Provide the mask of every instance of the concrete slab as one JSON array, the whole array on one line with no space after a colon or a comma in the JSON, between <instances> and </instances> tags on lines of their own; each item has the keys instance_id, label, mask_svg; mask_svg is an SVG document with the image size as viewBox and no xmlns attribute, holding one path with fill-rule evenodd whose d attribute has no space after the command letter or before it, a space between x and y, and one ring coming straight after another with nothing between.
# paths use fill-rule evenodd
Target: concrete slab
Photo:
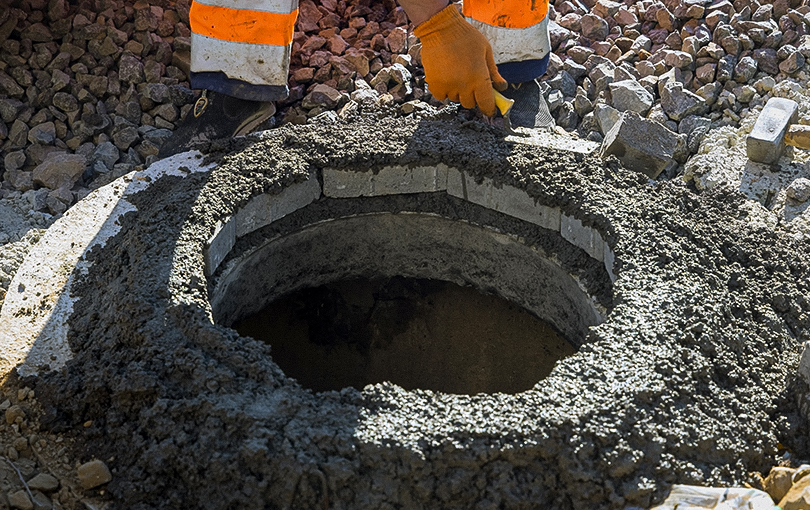
<instances>
[{"instance_id":1,"label":"concrete slab","mask_svg":"<svg viewBox=\"0 0 810 510\"><path fill-rule=\"evenodd\" d=\"M209 276L214 273L220 264L231 250L235 244L237 227L237 222L236 218L232 217L226 221L218 223L214 233L207 242L204 250L205 274Z\"/></svg>"},{"instance_id":2,"label":"concrete slab","mask_svg":"<svg viewBox=\"0 0 810 510\"><path fill-rule=\"evenodd\" d=\"M560 231L560 210L536 203L535 199L528 195L525 191L509 186L496 187L491 179L484 179L481 183L477 183L475 179L456 169L449 169L447 180L447 192L452 196L463 199L551 230Z\"/></svg>"},{"instance_id":3,"label":"concrete slab","mask_svg":"<svg viewBox=\"0 0 810 510\"><path fill-rule=\"evenodd\" d=\"M312 173L307 181L285 188L280 194L266 194L255 197L242 209L236 215L236 222L235 237L241 237L267 225L317 200L321 195L321 187L316 174Z\"/></svg>"},{"instance_id":4,"label":"concrete slab","mask_svg":"<svg viewBox=\"0 0 810 510\"><path fill-rule=\"evenodd\" d=\"M396 194L418 193L442 191L446 189L447 173L448 167L442 163L435 166L406 167L402 166L393 166L385 167L375 174L371 175L365 172L327 168L323 170L323 195L333 198L353 198L361 196L376 196Z\"/></svg>"},{"instance_id":5,"label":"concrete slab","mask_svg":"<svg viewBox=\"0 0 810 510\"><path fill-rule=\"evenodd\" d=\"M587 155L593 153L599 149L600 145L599 143L574 137L569 134L562 134L552 131L540 129L534 129L519 127L513 128L518 135L511 135L506 137L506 141L530 145L558 150L563 150Z\"/></svg>"}]
</instances>

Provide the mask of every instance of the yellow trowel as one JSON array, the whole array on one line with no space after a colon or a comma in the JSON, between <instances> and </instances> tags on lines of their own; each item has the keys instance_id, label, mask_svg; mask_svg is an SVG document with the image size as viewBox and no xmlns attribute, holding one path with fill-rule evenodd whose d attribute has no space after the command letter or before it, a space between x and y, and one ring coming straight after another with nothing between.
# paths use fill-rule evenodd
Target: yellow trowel
<instances>
[{"instance_id":1,"label":"yellow trowel","mask_svg":"<svg viewBox=\"0 0 810 510\"><path fill-rule=\"evenodd\" d=\"M519 135L513 129L510 120L509 114L515 102L514 100L506 97L497 90L493 88L496 106L502 115L504 120L503 119L504 130L511 135Z\"/></svg>"}]
</instances>

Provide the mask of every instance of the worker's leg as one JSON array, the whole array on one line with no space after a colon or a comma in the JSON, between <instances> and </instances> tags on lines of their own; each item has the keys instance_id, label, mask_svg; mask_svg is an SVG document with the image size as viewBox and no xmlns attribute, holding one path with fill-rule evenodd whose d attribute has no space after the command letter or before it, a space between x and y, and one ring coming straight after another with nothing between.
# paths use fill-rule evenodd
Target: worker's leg
<instances>
[{"instance_id":1,"label":"worker's leg","mask_svg":"<svg viewBox=\"0 0 810 510\"><path fill-rule=\"evenodd\" d=\"M288 97L287 83L292 40L297 13L298 0L197 0L192 3L189 17L192 32L191 49L191 83L193 88L207 89L243 99L258 101L274 101Z\"/></svg>"},{"instance_id":2,"label":"worker's leg","mask_svg":"<svg viewBox=\"0 0 810 510\"><path fill-rule=\"evenodd\" d=\"M514 124L529 127L551 126L553 122L536 80L546 72L551 49L548 26L548 0L507 0L496 2L489 0L463 0L463 13L467 20L481 32L490 42L499 73L510 83L510 87L504 94L516 100L511 117Z\"/></svg>"},{"instance_id":3,"label":"worker's leg","mask_svg":"<svg viewBox=\"0 0 810 510\"><path fill-rule=\"evenodd\" d=\"M205 90L181 125L159 151L163 157L192 148L195 144L209 140L246 134L275 113L274 101L286 98L289 94L287 83L294 26L297 16L298 0L194 0L190 9L191 47L191 87Z\"/></svg>"}]
</instances>

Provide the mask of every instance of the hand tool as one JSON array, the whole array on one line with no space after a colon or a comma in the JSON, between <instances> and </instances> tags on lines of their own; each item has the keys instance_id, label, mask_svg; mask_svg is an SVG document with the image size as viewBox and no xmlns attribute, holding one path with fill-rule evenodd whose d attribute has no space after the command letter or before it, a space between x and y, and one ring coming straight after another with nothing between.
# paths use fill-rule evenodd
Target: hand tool
<instances>
[{"instance_id":1,"label":"hand tool","mask_svg":"<svg viewBox=\"0 0 810 510\"><path fill-rule=\"evenodd\" d=\"M512 127L509 114L515 102L514 100L506 97L493 87L493 92L495 96L495 103L497 108L503 116L504 122L503 120L504 129L509 135L520 136Z\"/></svg>"},{"instance_id":2,"label":"hand tool","mask_svg":"<svg viewBox=\"0 0 810 510\"><path fill-rule=\"evenodd\" d=\"M768 164L774 164L778 161L787 145L810 150L810 126L796 124L798 116L798 104L793 100L774 97L768 101L759 116L746 141L746 145L748 158L752 161Z\"/></svg>"}]
</instances>

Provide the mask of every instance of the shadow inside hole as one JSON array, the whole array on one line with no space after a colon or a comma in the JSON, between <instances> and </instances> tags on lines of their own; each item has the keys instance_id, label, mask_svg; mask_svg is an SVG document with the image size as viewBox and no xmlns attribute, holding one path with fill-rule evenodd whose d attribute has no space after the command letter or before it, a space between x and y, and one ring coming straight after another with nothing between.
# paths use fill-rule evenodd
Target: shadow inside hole
<instances>
[{"instance_id":1,"label":"shadow inside hole","mask_svg":"<svg viewBox=\"0 0 810 510\"><path fill-rule=\"evenodd\" d=\"M338 390L350 386L360 389L369 384L389 381L411 390L418 388L457 394L516 393L530 389L549 374L557 361L574 353L575 349L547 323L519 306L497 297L445 281L398 277L369 280L346 280L300 290L275 301L260 311L232 325L241 334L267 342L273 347L273 359L288 375L314 391Z\"/></svg>"}]
</instances>

